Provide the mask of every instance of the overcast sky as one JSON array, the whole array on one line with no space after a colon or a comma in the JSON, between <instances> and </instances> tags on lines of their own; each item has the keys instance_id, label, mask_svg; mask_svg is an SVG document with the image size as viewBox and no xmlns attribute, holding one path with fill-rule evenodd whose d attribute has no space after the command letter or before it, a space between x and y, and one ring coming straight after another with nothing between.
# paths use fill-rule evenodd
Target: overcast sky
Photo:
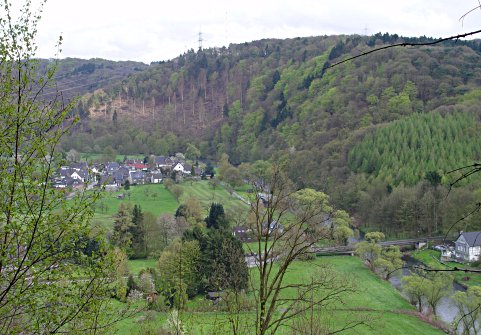
<instances>
[{"instance_id":1,"label":"overcast sky","mask_svg":"<svg viewBox=\"0 0 481 335\"><path fill-rule=\"evenodd\" d=\"M359 0L237 0L181 0L48 0L39 28L38 45L38 57L53 57L55 41L61 33L64 39L61 57L102 58L117 60L133 60L146 62L171 59L191 48L197 50L199 35L202 31L203 47L221 46L266 38L286 38L338 34L373 34L379 32L395 33L406 36L421 36L444 37L481 29L481 10L476 10L465 18L464 22L459 21L460 17L478 4L478 0L399 0L395 1Z\"/></svg>"}]
</instances>

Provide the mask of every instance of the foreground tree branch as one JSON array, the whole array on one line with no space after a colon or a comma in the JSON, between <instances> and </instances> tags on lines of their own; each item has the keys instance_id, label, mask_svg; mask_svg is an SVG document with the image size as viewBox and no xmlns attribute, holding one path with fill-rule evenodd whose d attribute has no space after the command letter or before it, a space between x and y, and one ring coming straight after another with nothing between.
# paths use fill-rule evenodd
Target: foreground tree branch
<instances>
[{"instance_id":1,"label":"foreground tree branch","mask_svg":"<svg viewBox=\"0 0 481 335\"><path fill-rule=\"evenodd\" d=\"M355 56L349 57L343 60L330 65L325 68L326 70L358 58L363 57L372 53L378 52L384 50L396 47L406 47L411 46L415 47L422 46L428 46L433 45L452 40L456 40L481 33L481 30L478 30L470 32L451 36L445 38L441 38L433 41L427 42L423 42L415 43L405 42L388 45L377 48L367 51Z\"/></svg>"},{"instance_id":2,"label":"foreground tree branch","mask_svg":"<svg viewBox=\"0 0 481 335\"><path fill-rule=\"evenodd\" d=\"M57 64L53 62L45 73L40 73L39 61L35 59L37 27L45 1L41 1L38 11L32 10L32 1L25 1L18 14L12 12L10 2L4 0L0 12L0 198L0 304L0 334L65 333L73 334L98 333L110 324L110 291L112 287L116 260L111 254L107 243L91 232L90 219L93 214L93 204L98 197L97 192L86 193L85 189L78 190L72 200L66 200L66 194L51 188L52 178L63 162L58 146L59 141L75 122L67 116L74 103L64 104L59 93L46 101L43 94L45 89L55 84L51 82ZM94 240L97 246L96 250L86 251L87 242ZM124 313L116 312L117 317Z\"/></svg>"}]
</instances>

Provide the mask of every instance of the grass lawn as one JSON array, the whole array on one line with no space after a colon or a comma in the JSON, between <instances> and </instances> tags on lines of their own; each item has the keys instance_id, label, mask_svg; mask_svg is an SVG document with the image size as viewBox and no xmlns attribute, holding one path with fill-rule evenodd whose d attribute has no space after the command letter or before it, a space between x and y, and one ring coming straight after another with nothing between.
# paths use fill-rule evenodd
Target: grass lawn
<instances>
[{"instance_id":1,"label":"grass lawn","mask_svg":"<svg viewBox=\"0 0 481 335\"><path fill-rule=\"evenodd\" d=\"M246 253L251 251L253 252L257 252L258 246L258 242L245 242L247 243L242 243L244 252L246 252ZM263 251L264 246L264 242L261 242L261 247ZM272 243L270 240L268 243L268 248Z\"/></svg>"},{"instance_id":2,"label":"grass lawn","mask_svg":"<svg viewBox=\"0 0 481 335\"><path fill-rule=\"evenodd\" d=\"M146 185L139 185L131 186L129 190L122 189L116 192L103 192L103 197L96 203L95 214L110 215L115 214L122 203L128 203L140 205L143 212L150 212L157 216L163 213L167 213L174 214L178 206L178 203L173 195L165 188L163 184L150 184ZM117 197L122 194L125 196L124 199L118 199Z\"/></svg>"},{"instance_id":3,"label":"grass lawn","mask_svg":"<svg viewBox=\"0 0 481 335\"><path fill-rule=\"evenodd\" d=\"M249 201L254 201L255 197L255 195L256 194L252 193L253 188L252 185L246 184L245 184L241 186L234 187L234 191L246 200Z\"/></svg>"},{"instance_id":4,"label":"grass lawn","mask_svg":"<svg viewBox=\"0 0 481 335\"><path fill-rule=\"evenodd\" d=\"M138 275L141 271L141 270L149 268L157 268L157 261L159 260L152 258L148 258L150 259L143 259L129 260L127 265L130 272L134 275Z\"/></svg>"},{"instance_id":5,"label":"grass lawn","mask_svg":"<svg viewBox=\"0 0 481 335\"><path fill-rule=\"evenodd\" d=\"M98 161L103 162L104 154L100 153L80 153L80 155L81 159L87 161L91 162L95 162ZM143 155L125 155L117 154L115 160L118 161L124 161L125 156L129 159L141 159L143 160L145 156Z\"/></svg>"},{"instance_id":6,"label":"grass lawn","mask_svg":"<svg viewBox=\"0 0 481 335\"><path fill-rule=\"evenodd\" d=\"M174 214L179 204L173 195L165 188L163 184L151 184L147 185L139 185L131 186L128 191L122 189L116 192L103 192L102 197L97 202L95 208L94 222L110 230L112 225L112 217L118 210L119 206L123 203L127 203L140 205L143 212L150 212L156 216L165 213ZM222 204L228 216L238 218L249 209L248 205L235 197L230 195L224 188L220 186L213 190L206 180L193 182L187 181L178 185L182 188L183 193L180 199L180 203L184 202L187 198L191 196L198 199L207 216L210 205L213 202ZM119 199L118 196L124 194L124 199Z\"/></svg>"},{"instance_id":7,"label":"grass lawn","mask_svg":"<svg viewBox=\"0 0 481 335\"><path fill-rule=\"evenodd\" d=\"M399 311L411 311L415 309L389 283L380 279L369 271L357 257L341 256L332 256L330 257L319 257L312 261L296 262L286 276L286 283L307 279L310 275L315 274L316 268L329 264L344 277L352 278L357 286L357 291L344 297L344 305L338 305L339 310L335 310L329 317L323 312L318 322L324 324L330 323L335 326L344 320L363 319L371 319L370 327L362 326L346 332L344 334L414 334L443 334L443 332L421 321L417 317L400 313ZM213 305L200 297L188 305L189 310L182 315L182 319L190 334L229 334L229 324L225 313L213 310ZM165 325L168 317L168 313L154 312L143 312L142 315L123 321L117 325L115 334L137 334L141 327L145 329L157 329ZM139 271L141 267L151 266L147 264L155 260L129 261L129 268ZM244 311L241 318L250 323L255 319L254 311ZM288 328L283 328L277 334L286 335L293 334ZM209 306L208 311L194 310L200 306Z\"/></svg>"},{"instance_id":8,"label":"grass lawn","mask_svg":"<svg viewBox=\"0 0 481 335\"><path fill-rule=\"evenodd\" d=\"M223 187L219 186L214 190L205 179L200 181L194 182L187 181L181 184L183 191L180 201L181 202L185 201L188 197L193 197L199 200L204 211L207 216L210 205L214 202L222 204L227 215L233 217L239 217L240 213L244 213L249 209L248 205L228 193Z\"/></svg>"},{"instance_id":9,"label":"grass lawn","mask_svg":"<svg viewBox=\"0 0 481 335\"><path fill-rule=\"evenodd\" d=\"M397 310L401 309L412 310L413 308L400 294L397 290L393 288L389 282L385 281L374 275L364 266L359 258L347 256L329 256L327 257L318 257L314 261L296 262L292 265L286 276L286 282L295 282L301 280L307 280L311 275L315 275L318 270L324 266L328 265L340 273L342 278L351 278L356 285L357 293L349 295L348 299L345 299L343 308L357 308L362 307L376 310L389 311Z\"/></svg>"},{"instance_id":10,"label":"grass lawn","mask_svg":"<svg viewBox=\"0 0 481 335\"><path fill-rule=\"evenodd\" d=\"M122 189L116 192L103 192L101 197L97 202L95 206L95 213L93 219L93 223L103 227L108 230L112 230L113 216L118 210L119 206L123 203L129 203L133 205L140 205L143 212L150 212L156 216L165 213L174 214L179 204L171 193L165 188L163 184L151 184L147 185L141 185L131 186L128 191ZM118 199L117 196L124 193L124 199Z\"/></svg>"},{"instance_id":11,"label":"grass lawn","mask_svg":"<svg viewBox=\"0 0 481 335\"><path fill-rule=\"evenodd\" d=\"M444 269L449 267L468 268L470 267L464 264L453 262L445 262L446 266L440 263L440 251L429 249L422 250L418 250L413 252L411 256L417 260L432 268L439 268ZM461 284L465 286L481 286L481 274L476 273L453 272L456 281Z\"/></svg>"}]
</instances>

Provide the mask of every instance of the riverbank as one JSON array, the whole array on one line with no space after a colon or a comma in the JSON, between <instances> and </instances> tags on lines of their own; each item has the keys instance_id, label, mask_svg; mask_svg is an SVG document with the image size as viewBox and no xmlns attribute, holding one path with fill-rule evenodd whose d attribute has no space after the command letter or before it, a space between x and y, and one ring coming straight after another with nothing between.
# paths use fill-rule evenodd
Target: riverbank
<instances>
[{"instance_id":1,"label":"riverbank","mask_svg":"<svg viewBox=\"0 0 481 335\"><path fill-rule=\"evenodd\" d=\"M440 251L429 249L425 249L421 250L417 250L410 253L411 257L428 267L438 269L469 268L469 265L453 262L440 262ZM456 283L460 285L466 289L472 286L481 286L481 274L473 273L466 273L462 271L453 271L454 279Z\"/></svg>"}]
</instances>

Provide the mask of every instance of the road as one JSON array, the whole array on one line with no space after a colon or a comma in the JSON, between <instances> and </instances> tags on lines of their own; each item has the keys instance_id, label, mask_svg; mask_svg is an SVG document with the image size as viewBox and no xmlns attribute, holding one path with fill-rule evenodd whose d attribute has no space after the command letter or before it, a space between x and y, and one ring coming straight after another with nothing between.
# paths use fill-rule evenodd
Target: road
<instances>
[{"instance_id":1,"label":"road","mask_svg":"<svg viewBox=\"0 0 481 335\"><path fill-rule=\"evenodd\" d=\"M317 255L328 255L353 254L355 250L355 244L346 246L328 247L318 247L313 250ZM419 242L424 242L432 240L443 240L445 236L440 236L436 237L425 237L413 239L407 239L387 241L383 241L378 243L379 245L384 246L399 246L414 245Z\"/></svg>"}]
</instances>

